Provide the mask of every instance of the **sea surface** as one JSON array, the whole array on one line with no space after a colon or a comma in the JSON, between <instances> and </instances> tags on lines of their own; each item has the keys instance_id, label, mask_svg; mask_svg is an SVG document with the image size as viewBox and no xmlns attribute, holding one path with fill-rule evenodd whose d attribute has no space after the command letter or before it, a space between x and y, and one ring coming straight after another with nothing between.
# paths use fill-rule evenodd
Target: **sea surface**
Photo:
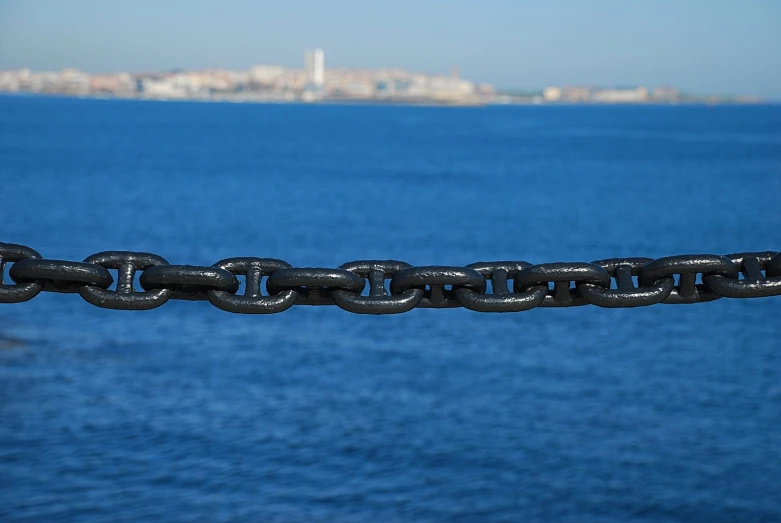
<instances>
[{"instance_id":1,"label":"sea surface","mask_svg":"<svg viewBox=\"0 0 781 523\"><path fill-rule=\"evenodd\" d=\"M25 304L0 305L0 520L16 522L234 522L753 522L781 520L781 298L618 310L585 307L493 315L460 310L419 310L396 316L356 316L332 307L299 307L271 316L230 315L202 302L170 302L157 310L136 312L101 310L72 295L45 293ZM101 250L151 251L175 263L208 265L231 256L277 257L297 266L333 267L357 259L397 259L416 264L462 264L488 260L585 261L609 257L781 250L781 107L644 106L435 108L346 105L251 105L93 100L0 96L0 241L27 244L49 258L79 260Z\"/></svg>"}]
</instances>

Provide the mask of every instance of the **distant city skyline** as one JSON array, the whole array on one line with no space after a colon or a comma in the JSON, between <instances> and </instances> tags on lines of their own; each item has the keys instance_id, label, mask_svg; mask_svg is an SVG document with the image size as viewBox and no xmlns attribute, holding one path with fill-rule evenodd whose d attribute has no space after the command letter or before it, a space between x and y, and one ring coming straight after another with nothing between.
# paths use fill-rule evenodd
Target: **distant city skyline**
<instances>
[{"instance_id":1,"label":"distant city skyline","mask_svg":"<svg viewBox=\"0 0 781 523\"><path fill-rule=\"evenodd\" d=\"M275 64L286 67L301 67L303 47L328 49L328 68L397 68L446 75L456 66L463 76L504 89L539 89L547 85L674 85L683 91L705 94L745 94L781 99L781 3L773 0L707 0L639 2L612 0L539 2L496 0L479 4L461 0L447 2L399 0L390 5L349 0L333 1L326 6L314 0L280 3L227 0L219 3L205 0L127 1L72 0L66 3L49 0L0 1L0 69L58 70L70 67L93 73L124 71L162 71L174 69L247 69L256 64Z\"/></svg>"},{"instance_id":2,"label":"distant city skyline","mask_svg":"<svg viewBox=\"0 0 781 523\"><path fill-rule=\"evenodd\" d=\"M57 71L33 71L29 69L0 70L0 93L40 94L106 98L277 103L296 102L348 102L459 105L532 104L668 104L691 103L724 104L749 104L764 103L768 100L754 96L705 96L682 93L673 86L596 87L592 86L550 86L535 92L498 92L492 84L477 83L461 77L457 68L453 68L450 75L432 75L398 69L326 68L325 50L319 48L305 50L303 69L264 64L254 66L248 70L211 69L205 70L178 70L161 72L92 74L70 68Z\"/></svg>"}]
</instances>

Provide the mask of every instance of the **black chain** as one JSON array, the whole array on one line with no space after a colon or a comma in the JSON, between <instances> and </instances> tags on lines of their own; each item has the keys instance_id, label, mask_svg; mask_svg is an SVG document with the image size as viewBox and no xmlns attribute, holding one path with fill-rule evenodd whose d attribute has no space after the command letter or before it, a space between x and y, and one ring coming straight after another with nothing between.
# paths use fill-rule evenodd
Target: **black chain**
<instances>
[{"instance_id":1,"label":"black chain","mask_svg":"<svg viewBox=\"0 0 781 523\"><path fill-rule=\"evenodd\" d=\"M416 307L439 308L464 307L477 312L517 312L539 307L565 307L587 305L625 308L661 304L701 303L722 298L755 298L781 295L781 252L755 252L726 255L683 255L660 258L619 258L590 262L559 262L534 265L523 261L481 262L462 267L440 266L415 267L403 262L370 260L347 263L336 269L295 268L283 261L269 258L230 258L209 266L170 265L164 258L148 253L116 251L98 253L78 262L43 259L37 251L21 245L0 243L0 303L28 302L42 291L79 294L88 302L99 307L126 310L155 309L170 299L207 300L216 307L233 313L262 314L281 312L294 305L334 305L357 314L390 314L406 312ZM9 274L14 284L4 283L6 264L11 263ZM238 276L245 277L244 294L238 294L241 285ZM112 290L114 278L109 270L117 270L117 284ZM135 289L135 273L139 273L140 290Z\"/></svg>"}]
</instances>

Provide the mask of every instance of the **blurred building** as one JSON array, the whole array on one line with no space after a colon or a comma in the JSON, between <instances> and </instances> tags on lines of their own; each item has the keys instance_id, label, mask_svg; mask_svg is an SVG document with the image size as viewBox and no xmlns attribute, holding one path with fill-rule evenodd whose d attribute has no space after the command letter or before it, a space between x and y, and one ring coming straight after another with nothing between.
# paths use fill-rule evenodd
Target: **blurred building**
<instances>
[{"instance_id":1,"label":"blurred building","mask_svg":"<svg viewBox=\"0 0 781 523\"><path fill-rule=\"evenodd\" d=\"M647 88L640 86L641 87L618 89L602 89L593 91L592 101L602 103L641 103L649 101L649 92Z\"/></svg>"},{"instance_id":2,"label":"blurred building","mask_svg":"<svg viewBox=\"0 0 781 523\"><path fill-rule=\"evenodd\" d=\"M496 96L496 89L494 85L488 84L478 84L476 87L476 91L478 95L490 97Z\"/></svg>"},{"instance_id":3,"label":"blurred building","mask_svg":"<svg viewBox=\"0 0 781 523\"><path fill-rule=\"evenodd\" d=\"M325 73L325 67L324 50L317 48L319 49L309 50L309 49L305 51L305 69L307 77L307 82L316 87L321 87L324 85Z\"/></svg>"},{"instance_id":4,"label":"blurred building","mask_svg":"<svg viewBox=\"0 0 781 523\"><path fill-rule=\"evenodd\" d=\"M20 90L20 71L0 71L0 91L11 92L16 92Z\"/></svg>"},{"instance_id":5,"label":"blurred building","mask_svg":"<svg viewBox=\"0 0 781 523\"><path fill-rule=\"evenodd\" d=\"M651 93L651 97L654 101L671 102L677 102L680 98L680 94L678 90L672 87L666 86L661 86L653 89Z\"/></svg>"},{"instance_id":6,"label":"blurred building","mask_svg":"<svg viewBox=\"0 0 781 523\"><path fill-rule=\"evenodd\" d=\"M116 74L94 75L89 76L89 92L96 94L104 94L118 96L128 96L133 94L136 90L136 83L131 75L124 73Z\"/></svg>"},{"instance_id":7,"label":"blurred building","mask_svg":"<svg viewBox=\"0 0 781 523\"><path fill-rule=\"evenodd\" d=\"M561 99L568 102L587 102L591 100L592 96L592 88L588 87L572 86L567 86L561 89Z\"/></svg>"},{"instance_id":8,"label":"blurred building","mask_svg":"<svg viewBox=\"0 0 781 523\"><path fill-rule=\"evenodd\" d=\"M65 69L60 72L59 83L64 93L81 95L85 95L89 93L90 83L90 76L75 69Z\"/></svg>"},{"instance_id":9,"label":"blurred building","mask_svg":"<svg viewBox=\"0 0 781 523\"><path fill-rule=\"evenodd\" d=\"M547 86L543 91L543 99L548 102L557 102L561 100L562 96L562 91L559 87L553 86Z\"/></svg>"}]
</instances>

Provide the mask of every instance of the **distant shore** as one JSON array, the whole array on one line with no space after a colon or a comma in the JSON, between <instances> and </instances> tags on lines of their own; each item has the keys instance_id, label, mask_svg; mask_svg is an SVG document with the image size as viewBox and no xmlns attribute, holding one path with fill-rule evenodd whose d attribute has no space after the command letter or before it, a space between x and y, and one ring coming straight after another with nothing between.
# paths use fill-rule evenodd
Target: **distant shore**
<instances>
[{"instance_id":1,"label":"distant shore","mask_svg":"<svg viewBox=\"0 0 781 523\"><path fill-rule=\"evenodd\" d=\"M13 97L30 97L117 101L177 102L194 103L258 104L265 105L362 105L395 106L448 107L532 106L562 107L573 106L740 106L776 105L781 101L762 99L741 100L736 98L696 97L673 101L615 102L581 101L555 101L520 99L489 101L450 101L431 99L355 98L333 98L325 97L315 100L259 98L219 97L160 97L138 96L90 95L56 92L0 91L0 96Z\"/></svg>"},{"instance_id":2,"label":"distant shore","mask_svg":"<svg viewBox=\"0 0 781 523\"><path fill-rule=\"evenodd\" d=\"M303 69L269 65L256 65L244 70L213 69L197 70L174 69L169 71L136 73L120 72L97 74L68 68L57 71L34 71L28 68L0 71L0 92L11 92L101 98L248 103L326 103L446 106L532 105L588 105L705 104L714 105L737 104L743 105L768 103L764 98L744 94L724 95L703 95L687 92L670 85L548 85L542 88L522 89L500 88L488 83L478 83L461 77L456 67L449 74L434 74L395 69L373 69L325 68L323 49L306 50Z\"/></svg>"}]
</instances>

